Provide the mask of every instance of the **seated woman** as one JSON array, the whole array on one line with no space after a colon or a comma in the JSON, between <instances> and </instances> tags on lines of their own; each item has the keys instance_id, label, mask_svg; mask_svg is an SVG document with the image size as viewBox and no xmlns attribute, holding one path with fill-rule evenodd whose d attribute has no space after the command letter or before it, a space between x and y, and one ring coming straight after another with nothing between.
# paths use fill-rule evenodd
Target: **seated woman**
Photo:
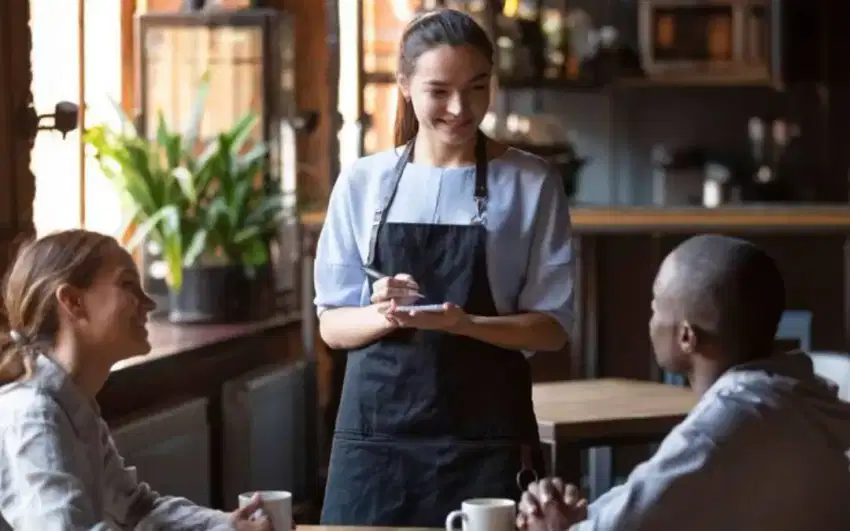
<instances>
[{"instance_id":1,"label":"seated woman","mask_svg":"<svg viewBox=\"0 0 850 531\"><path fill-rule=\"evenodd\" d=\"M0 529L53 531L122 529L217 530L271 530L267 519L251 520L261 501L230 514L202 507L181 498L161 496L133 478L116 449L94 399L117 361L149 352L146 327L147 315L155 306L142 289L138 271L129 254L111 237L83 230L70 230L47 236L23 247L11 268L2 296L10 332L0 334Z\"/></svg>"}]
</instances>

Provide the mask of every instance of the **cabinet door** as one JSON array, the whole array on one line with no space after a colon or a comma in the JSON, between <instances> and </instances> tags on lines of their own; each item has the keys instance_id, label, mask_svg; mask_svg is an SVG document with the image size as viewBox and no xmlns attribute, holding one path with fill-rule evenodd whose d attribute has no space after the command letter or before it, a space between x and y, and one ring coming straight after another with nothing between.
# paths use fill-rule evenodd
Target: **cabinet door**
<instances>
[{"instance_id":1,"label":"cabinet door","mask_svg":"<svg viewBox=\"0 0 850 531\"><path fill-rule=\"evenodd\" d=\"M210 453L210 434L207 419L207 399L198 398L126 423L112 430L113 440L128 466L136 466L139 480L149 483L153 489L162 494L184 497L200 505L209 506L211 502Z\"/></svg>"},{"instance_id":2,"label":"cabinet door","mask_svg":"<svg viewBox=\"0 0 850 531\"><path fill-rule=\"evenodd\" d=\"M225 508L232 509L236 503L238 494L251 490L284 490L292 492L296 501L308 500L315 491L318 474L318 439L316 433L315 365L311 362L300 361L283 367L266 367L225 383L222 392L223 452L223 484Z\"/></svg>"}]
</instances>

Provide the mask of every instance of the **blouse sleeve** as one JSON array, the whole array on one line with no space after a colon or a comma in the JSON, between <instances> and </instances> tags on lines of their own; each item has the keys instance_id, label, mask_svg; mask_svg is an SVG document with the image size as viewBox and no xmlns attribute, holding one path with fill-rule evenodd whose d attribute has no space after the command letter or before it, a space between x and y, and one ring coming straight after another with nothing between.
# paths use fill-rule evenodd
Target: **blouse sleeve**
<instances>
[{"instance_id":1,"label":"blouse sleeve","mask_svg":"<svg viewBox=\"0 0 850 531\"><path fill-rule=\"evenodd\" d=\"M106 424L101 420L100 425L101 443L104 449L104 475L106 510L112 519L122 530L153 531L164 529L184 531L199 529L214 531L232 531L236 528L231 523L229 514L197 505L184 498L171 496L163 496L152 490L147 483L140 482L132 476L125 466L124 461L115 446Z\"/></svg>"},{"instance_id":2,"label":"blouse sleeve","mask_svg":"<svg viewBox=\"0 0 850 531\"><path fill-rule=\"evenodd\" d=\"M331 193L326 218L318 240L314 270L315 302L318 314L330 308L360 306L363 287L366 281L366 277L362 270L362 260L356 240L354 223L356 219L352 198L350 168L341 173Z\"/></svg>"},{"instance_id":3,"label":"blouse sleeve","mask_svg":"<svg viewBox=\"0 0 850 531\"><path fill-rule=\"evenodd\" d=\"M85 486L85 479L91 480L90 473L77 457L74 451L75 432L68 418L56 403L35 396L33 407L16 415L15 422L0 427L0 445L3 454L0 460L0 475L4 498L1 506L0 529L5 520L13 529L36 529L44 531L109 531L113 527L97 514Z\"/></svg>"},{"instance_id":4,"label":"blouse sleeve","mask_svg":"<svg viewBox=\"0 0 850 531\"><path fill-rule=\"evenodd\" d=\"M525 282L519 294L518 307L519 311L545 313L555 318L568 334L572 334L574 319L574 268L570 217L567 197L559 174L555 170L550 170L542 187L534 222L530 252Z\"/></svg>"}]
</instances>

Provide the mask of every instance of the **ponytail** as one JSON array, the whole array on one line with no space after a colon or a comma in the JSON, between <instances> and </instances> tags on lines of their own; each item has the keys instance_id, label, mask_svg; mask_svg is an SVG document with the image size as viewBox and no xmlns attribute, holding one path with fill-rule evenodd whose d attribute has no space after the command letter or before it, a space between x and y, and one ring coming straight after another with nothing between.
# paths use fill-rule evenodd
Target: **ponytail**
<instances>
[{"instance_id":1,"label":"ponytail","mask_svg":"<svg viewBox=\"0 0 850 531\"><path fill-rule=\"evenodd\" d=\"M405 98L399 87L397 98L397 107L394 124L394 140L395 146L402 146L408 144L417 134L419 127L418 119L416 117L413 106L411 101Z\"/></svg>"},{"instance_id":2,"label":"ponytail","mask_svg":"<svg viewBox=\"0 0 850 531\"><path fill-rule=\"evenodd\" d=\"M10 332L0 332L0 385L7 384L31 377L33 372L33 364L32 351L33 345L25 344L15 340Z\"/></svg>"}]
</instances>

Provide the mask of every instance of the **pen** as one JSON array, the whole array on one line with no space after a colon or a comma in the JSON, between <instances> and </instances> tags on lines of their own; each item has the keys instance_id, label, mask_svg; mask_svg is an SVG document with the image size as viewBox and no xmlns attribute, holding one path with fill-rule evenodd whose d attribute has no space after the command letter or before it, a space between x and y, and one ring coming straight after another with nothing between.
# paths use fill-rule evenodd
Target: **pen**
<instances>
[{"instance_id":1,"label":"pen","mask_svg":"<svg viewBox=\"0 0 850 531\"><path fill-rule=\"evenodd\" d=\"M374 280L379 280L390 276L375 269L364 265L365 266L360 266L366 275ZM414 289L410 288L411 293L408 294L408 296L419 298L425 297Z\"/></svg>"},{"instance_id":2,"label":"pen","mask_svg":"<svg viewBox=\"0 0 850 531\"><path fill-rule=\"evenodd\" d=\"M374 280L378 280L386 277L389 276L377 270L370 267L363 265L362 269L366 275Z\"/></svg>"}]
</instances>

